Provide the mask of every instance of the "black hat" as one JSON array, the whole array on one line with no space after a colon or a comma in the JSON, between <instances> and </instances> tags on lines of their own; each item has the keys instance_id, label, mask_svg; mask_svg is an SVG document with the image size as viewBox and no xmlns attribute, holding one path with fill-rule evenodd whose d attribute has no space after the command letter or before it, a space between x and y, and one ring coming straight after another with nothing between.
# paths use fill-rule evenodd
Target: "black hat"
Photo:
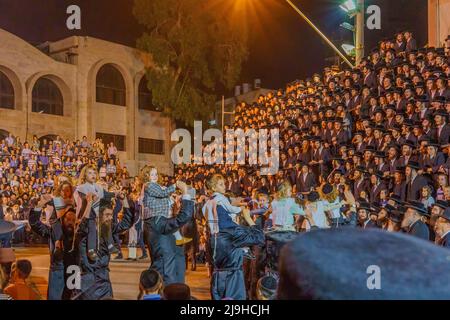
<instances>
[{"instance_id":1,"label":"black hat","mask_svg":"<svg viewBox=\"0 0 450 320\"><path fill-rule=\"evenodd\" d=\"M384 178L383 177L383 172L376 170L378 171L375 171L371 174L374 175L380 179Z\"/></svg>"},{"instance_id":2,"label":"black hat","mask_svg":"<svg viewBox=\"0 0 450 320\"><path fill-rule=\"evenodd\" d=\"M424 103L429 102L429 99L427 95L421 95L417 97L417 101L422 102Z\"/></svg>"},{"instance_id":3,"label":"black hat","mask_svg":"<svg viewBox=\"0 0 450 320\"><path fill-rule=\"evenodd\" d=\"M375 148L371 145L367 145L369 146L366 146L364 152L368 151L373 152L375 152Z\"/></svg>"},{"instance_id":4,"label":"black hat","mask_svg":"<svg viewBox=\"0 0 450 320\"><path fill-rule=\"evenodd\" d=\"M402 142L402 146L406 145L407 146L411 147L413 149L415 148L415 144L414 142L410 140L406 140L403 144Z\"/></svg>"},{"instance_id":5,"label":"black hat","mask_svg":"<svg viewBox=\"0 0 450 320\"><path fill-rule=\"evenodd\" d=\"M320 196L318 192L313 191L309 193L307 199L311 202L315 202L320 199Z\"/></svg>"},{"instance_id":6,"label":"black hat","mask_svg":"<svg viewBox=\"0 0 450 320\"><path fill-rule=\"evenodd\" d=\"M365 202L360 202L358 206L357 205L357 210L364 209L369 211L370 209L371 211L371 207L369 203Z\"/></svg>"},{"instance_id":7,"label":"black hat","mask_svg":"<svg viewBox=\"0 0 450 320\"><path fill-rule=\"evenodd\" d=\"M431 206L435 206L439 207L444 210L450 206L449 202L447 201L442 200L438 200Z\"/></svg>"},{"instance_id":8,"label":"black hat","mask_svg":"<svg viewBox=\"0 0 450 320\"><path fill-rule=\"evenodd\" d=\"M417 238L399 233L391 233L373 228L369 229L349 229L337 228L303 233L291 242L285 245L281 252L280 259L280 279L277 294L277 299L282 300L389 300L450 299L450 265L448 249L443 248ZM382 290L368 290L368 273L372 274L377 270L390 270L382 274ZM420 251L420 259L416 258ZM370 268L375 264L374 270Z\"/></svg>"},{"instance_id":9,"label":"black hat","mask_svg":"<svg viewBox=\"0 0 450 320\"><path fill-rule=\"evenodd\" d=\"M418 162L416 161L412 161L410 160L406 166L407 167L408 167L418 170L420 169L420 166Z\"/></svg>"},{"instance_id":10,"label":"black hat","mask_svg":"<svg viewBox=\"0 0 450 320\"><path fill-rule=\"evenodd\" d=\"M430 216L429 215L429 214L426 207L425 208L424 204L418 201L411 201L408 203L406 203L405 207L408 208L414 209L415 210L422 215Z\"/></svg>"},{"instance_id":11,"label":"black hat","mask_svg":"<svg viewBox=\"0 0 450 320\"><path fill-rule=\"evenodd\" d=\"M437 102L443 104L445 104L446 100L445 96L435 96L432 100L432 102Z\"/></svg>"},{"instance_id":12,"label":"black hat","mask_svg":"<svg viewBox=\"0 0 450 320\"><path fill-rule=\"evenodd\" d=\"M397 166L395 170L395 172L402 173L400 174L405 174L405 167L401 166Z\"/></svg>"},{"instance_id":13,"label":"black hat","mask_svg":"<svg viewBox=\"0 0 450 320\"><path fill-rule=\"evenodd\" d=\"M390 200L392 200L398 204L401 205L405 204L404 203L404 201L402 201L400 196L394 194L390 196Z\"/></svg>"},{"instance_id":14,"label":"black hat","mask_svg":"<svg viewBox=\"0 0 450 320\"><path fill-rule=\"evenodd\" d=\"M389 213L395 210L396 209L395 207L390 205L391 204L387 204L381 209L384 209Z\"/></svg>"},{"instance_id":15,"label":"black hat","mask_svg":"<svg viewBox=\"0 0 450 320\"><path fill-rule=\"evenodd\" d=\"M180 283L175 283L165 286L165 287L163 292L164 300L192 300L190 289L186 284Z\"/></svg>"},{"instance_id":16,"label":"black hat","mask_svg":"<svg viewBox=\"0 0 450 320\"><path fill-rule=\"evenodd\" d=\"M401 223L403 219L403 214L402 212L397 210L393 210L389 215L388 219L394 222L395 223Z\"/></svg>"},{"instance_id":17,"label":"black hat","mask_svg":"<svg viewBox=\"0 0 450 320\"><path fill-rule=\"evenodd\" d=\"M385 109L387 110L390 109L394 111L396 111L396 106L391 104L390 104L388 105L387 105Z\"/></svg>"},{"instance_id":18,"label":"black hat","mask_svg":"<svg viewBox=\"0 0 450 320\"><path fill-rule=\"evenodd\" d=\"M367 171L365 167L363 166L357 166L355 169L355 171L358 171L362 173L367 173Z\"/></svg>"},{"instance_id":19,"label":"black hat","mask_svg":"<svg viewBox=\"0 0 450 320\"><path fill-rule=\"evenodd\" d=\"M447 207L444 212L443 214L439 215L439 217L441 217L449 221L450 221L450 207Z\"/></svg>"},{"instance_id":20,"label":"black hat","mask_svg":"<svg viewBox=\"0 0 450 320\"><path fill-rule=\"evenodd\" d=\"M441 109L437 110L434 114L434 116L438 116L437 115L444 117L447 117L448 115L448 113L444 110Z\"/></svg>"},{"instance_id":21,"label":"black hat","mask_svg":"<svg viewBox=\"0 0 450 320\"><path fill-rule=\"evenodd\" d=\"M378 158L386 158L386 156L385 152L381 151L376 151L375 154L375 156L373 157Z\"/></svg>"}]
</instances>

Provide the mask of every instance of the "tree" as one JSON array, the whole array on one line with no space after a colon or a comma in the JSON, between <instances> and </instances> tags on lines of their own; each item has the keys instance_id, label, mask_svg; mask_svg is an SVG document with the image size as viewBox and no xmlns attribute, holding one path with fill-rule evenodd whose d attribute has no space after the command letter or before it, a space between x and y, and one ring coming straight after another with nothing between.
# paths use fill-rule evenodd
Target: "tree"
<instances>
[{"instance_id":1,"label":"tree","mask_svg":"<svg viewBox=\"0 0 450 320\"><path fill-rule=\"evenodd\" d=\"M231 19L220 10L211 10L211 0L135 0L133 12L138 22L146 27L145 33L136 41L139 49L149 53L152 57L154 65L146 70L148 85L153 94L153 103L161 107L166 115L192 126L194 120L208 120L215 107L217 88L231 89L239 79L242 64L248 58L247 39L246 33L236 29Z\"/></svg>"}]
</instances>

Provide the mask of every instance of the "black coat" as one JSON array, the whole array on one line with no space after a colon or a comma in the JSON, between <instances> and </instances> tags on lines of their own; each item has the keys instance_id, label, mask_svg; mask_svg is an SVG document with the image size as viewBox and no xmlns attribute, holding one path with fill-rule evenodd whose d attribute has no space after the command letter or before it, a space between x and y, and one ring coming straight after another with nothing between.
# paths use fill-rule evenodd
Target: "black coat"
<instances>
[{"instance_id":1,"label":"black coat","mask_svg":"<svg viewBox=\"0 0 450 320\"><path fill-rule=\"evenodd\" d=\"M413 182L411 183L412 182L407 183L406 188L406 201L410 202L411 201L419 201L421 196L421 190L423 187L428 185L428 181L425 177L421 175L417 175Z\"/></svg>"},{"instance_id":2,"label":"black coat","mask_svg":"<svg viewBox=\"0 0 450 320\"><path fill-rule=\"evenodd\" d=\"M303 175L300 171L299 173L296 177L296 184L297 192L305 193L311 191L311 187L312 188L316 187L316 180L314 176L314 174L310 173L307 174L306 179L304 179Z\"/></svg>"},{"instance_id":3,"label":"black coat","mask_svg":"<svg viewBox=\"0 0 450 320\"><path fill-rule=\"evenodd\" d=\"M89 219L83 218L78 228L75 241L79 251L78 259L79 258L78 264L81 269L81 291L74 297L71 299L88 300L99 300L113 297L113 292L109 274L110 253L108 249L108 243L106 239L100 238L99 242L100 244L97 251L98 258L95 262L91 262L87 255L87 241L89 228L88 227ZM131 228L135 219L134 215L134 211L124 207L124 214L120 223L114 224L112 226L112 231L113 235L121 233Z\"/></svg>"},{"instance_id":4,"label":"black coat","mask_svg":"<svg viewBox=\"0 0 450 320\"><path fill-rule=\"evenodd\" d=\"M426 240L430 240L430 233L428 227L425 223L420 220L417 220L416 222L412 224L408 231L408 234Z\"/></svg>"},{"instance_id":5,"label":"black coat","mask_svg":"<svg viewBox=\"0 0 450 320\"><path fill-rule=\"evenodd\" d=\"M63 259L58 259L58 257L54 255L55 243L57 239L51 227L40 222L41 211L37 210L31 210L29 217L29 223L33 232L48 240L50 255L50 260L48 284L47 299L50 300L69 300L72 294L72 290L69 290L66 285L67 277L68 277L67 268L72 265L76 265L77 261L78 251L76 247L72 252L72 245L73 235L69 236L63 232L62 238L64 245Z\"/></svg>"},{"instance_id":6,"label":"black coat","mask_svg":"<svg viewBox=\"0 0 450 320\"><path fill-rule=\"evenodd\" d=\"M353 187L353 194L357 200L359 198L362 191L363 191L366 193L367 193L368 187L368 182L366 179L362 179L364 180L355 181Z\"/></svg>"},{"instance_id":7,"label":"black coat","mask_svg":"<svg viewBox=\"0 0 450 320\"><path fill-rule=\"evenodd\" d=\"M380 194L382 190L386 190L386 187L384 183L380 183L379 185L375 186L371 186L369 194L369 196L371 203L379 203L380 201Z\"/></svg>"},{"instance_id":8,"label":"black coat","mask_svg":"<svg viewBox=\"0 0 450 320\"><path fill-rule=\"evenodd\" d=\"M176 255L177 251L176 240L173 234L175 232L191 220L194 212L194 202L189 200L182 200L181 210L177 216L172 218L160 217L155 217L145 220L144 225L144 236L150 249L151 260L152 262L151 267L157 270L162 275L165 285L179 282L177 274L182 271L177 271L177 259Z\"/></svg>"},{"instance_id":9,"label":"black coat","mask_svg":"<svg viewBox=\"0 0 450 320\"><path fill-rule=\"evenodd\" d=\"M434 137L436 141L438 141L439 144L444 145L449 143L450 137L450 124L446 124L443 128L440 133L440 135L438 135L438 130L436 127Z\"/></svg>"},{"instance_id":10,"label":"black coat","mask_svg":"<svg viewBox=\"0 0 450 320\"><path fill-rule=\"evenodd\" d=\"M264 233L256 227L247 227L237 226L239 227L221 230L215 237L211 237L210 241L214 259L214 271L211 283L211 295L213 300L221 300L224 298L231 298L234 300L246 300L246 292L243 269L244 252L241 248L251 246L264 244Z\"/></svg>"},{"instance_id":11,"label":"black coat","mask_svg":"<svg viewBox=\"0 0 450 320\"><path fill-rule=\"evenodd\" d=\"M450 248L450 233L448 233L442 238L441 239L439 243L440 245L446 248Z\"/></svg>"},{"instance_id":12,"label":"black coat","mask_svg":"<svg viewBox=\"0 0 450 320\"><path fill-rule=\"evenodd\" d=\"M405 201L406 197L406 184L404 181L399 184L394 184L393 187L392 193L400 197L401 201Z\"/></svg>"}]
</instances>

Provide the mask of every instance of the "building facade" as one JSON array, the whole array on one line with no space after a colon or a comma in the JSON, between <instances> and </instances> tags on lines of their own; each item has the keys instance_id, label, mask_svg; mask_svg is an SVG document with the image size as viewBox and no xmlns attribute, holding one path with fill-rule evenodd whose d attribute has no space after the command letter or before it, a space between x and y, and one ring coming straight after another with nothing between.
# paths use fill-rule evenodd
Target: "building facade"
<instances>
[{"instance_id":1,"label":"building facade","mask_svg":"<svg viewBox=\"0 0 450 320\"><path fill-rule=\"evenodd\" d=\"M170 154L170 135L174 128L173 122L152 105L151 92L147 87L145 68L151 66L151 57L133 48L95 38L74 36L58 41L45 43L35 47L5 30L0 29L0 138L9 133L21 137L22 141L31 139L33 135L51 138L58 135L65 139L77 140L85 136L91 141L98 137L102 138L105 143L114 142L118 149L121 162L127 166L131 173L135 173L145 164L155 165L162 173L171 174L173 170Z\"/></svg>"},{"instance_id":2,"label":"building facade","mask_svg":"<svg viewBox=\"0 0 450 320\"><path fill-rule=\"evenodd\" d=\"M429 46L437 47L441 47L444 43L448 36L450 36L450 0L428 0L428 19L429 25L428 29L429 37Z\"/></svg>"}]
</instances>

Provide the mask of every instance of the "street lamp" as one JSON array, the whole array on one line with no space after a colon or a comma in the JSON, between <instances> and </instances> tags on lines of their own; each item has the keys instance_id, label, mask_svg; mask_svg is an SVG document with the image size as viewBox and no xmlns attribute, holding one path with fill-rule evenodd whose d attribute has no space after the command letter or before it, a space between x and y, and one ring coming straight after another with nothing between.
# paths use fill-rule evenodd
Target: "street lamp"
<instances>
[{"instance_id":1,"label":"street lamp","mask_svg":"<svg viewBox=\"0 0 450 320\"><path fill-rule=\"evenodd\" d=\"M350 56L354 57L356 53L355 52L355 46L353 45L348 44L344 44L341 46L345 53L349 56Z\"/></svg>"},{"instance_id":2,"label":"street lamp","mask_svg":"<svg viewBox=\"0 0 450 320\"><path fill-rule=\"evenodd\" d=\"M340 28L341 27L352 32L355 32L356 30L354 26L347 22L343 22L345 23L340 24Z\"/></svg>"},{"instance_id":3,"label":"street lamp","mask_svg":"<svg viewBox=\"0 0 450 320\"><path fill-rule=\"evenodd\" d=\"M341 5L340 6L341 9L346 12L350 15L355 15L357 10L356 10L357 8L354 2L354 0L347 0Z\"/></svg>"},{"instance_id":4,"label":"street lamp","mask_svg":"<svg viewBox=\"0 0 450 320\"><path fill-rule=\"evenodd\" d=\"M345 22L340 25L342 27L353 32L354 36L354 41L356 65L359 65L364 55L364 15L365 5L364 0L347 0L339 7L347 13L350 18L354 18L356 15L356 22L355 26Z\"/></svg>"},{"instance_id":5,"label":"street lamp","mask_svg":"<svg viewBox=\"0 0 450 320\"><path fill-rule=\"evenodd\" d=\"M354 68L354 66L349 60L332 42L332 41L327 38L324 33L320 31L308 17L290 0L286 0L287 3L305 20L322 38L345 62L352 68Z\"/></svg>"}]
</instances>

